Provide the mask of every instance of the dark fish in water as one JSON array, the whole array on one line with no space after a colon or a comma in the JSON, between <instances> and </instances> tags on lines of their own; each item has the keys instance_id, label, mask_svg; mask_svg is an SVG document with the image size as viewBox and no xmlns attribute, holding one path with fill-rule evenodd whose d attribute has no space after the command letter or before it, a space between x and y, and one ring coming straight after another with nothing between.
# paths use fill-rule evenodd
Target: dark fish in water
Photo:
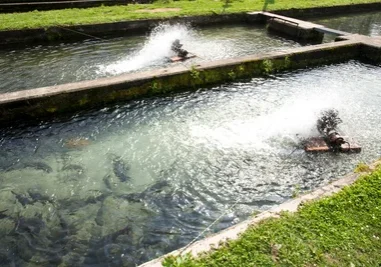
<instances>
[{"instance_id":1,"label":"dark fish in water","mask_svg":"<svg viewBox=\"0 0 381 267\"><path fill-rule=\"evenodd\" d=\"M22 233L24 232L32 234L36 234L40 233L41 229L45 227L45 224L42 218L34 217L35 218L30 218L20 217L17 221L15 231L18 233Z\"/></svg>"},{"instance_id":2,"label":"dark fish in water","mask_svg":"<svg viewBox=\"0 0 381 267\"><path fill-rule=\"evenodd\" d=\"M9 210L7 209L0 211L0 219L6 218L9 217L5 214L3 213Z\"/></svg>"},{"instance_id":3,"label":"dark fish in water","mask_svg":"<svg viewBox=\"0 0 381 267\"><path fill-rule=\"evenodd\" d=\"M41 162L27 162L25 163L19 163L14 165L7 169L7 171L12 171L12 170L28 168L32 168L36 170L41 170L47 173L51 173L53 171L51 167L45 163Z\"/></svg>"},{"instance_id":4,"label":"dark fish in water","mask_svg":"<svg viewBox=\"0 0 381 267\"><path fill-rule=\"evenodd\" d=\"M35 203L33 202L35 201L31 200L26 196L22 194L15 193L14 191L11 191L12 194L14 194L16 198L21 205L25 207L27 205Z\"/></svg>"},{"instance_id":5,"label":"dark fish in water","mask_svg":"<svg viewBox=\"0 0 381 267\"><path fill-rule=\"evenodd\" d=\"M50 197L46 195L42 195L37 189L29 189L27 190L28 194L33 201L34 202L40 201L41 202L51 202L51 201Z\"/></svg>"},{"instance_id":6,"label":"dark fish in water","mask_svg":"<svg viewBox=\"0 0 381 267\"><path fill-rule=\"evenodd\" d=\"M103 179L103 181L108 189L112 190L112 186L110 180L110 175L106 175Z\"/></svg>"},{"instance_id":7,"label":"dark fish in water","mask_svg":"<svg viewBox=\"0 0 381 267\"><path fill-rule=\"evenodd\" d=\"M132 179L126 174L129 170L129 168L121 158L117 157L113 159L113 170L114 174L118 177L121 182L124 182L129 181Z\"/></svg>"},{"instance_id":8,"label":"dark fish in water","mask_svg":"<svg viewBox=\"0 0 381 267\"><path fill-rule=\"evenodd\" d=\"M100 193L97 195L95 195L87 197L84 202L87 204L94 204L100 201L102 201L110 195L110 193L108 192L104 193L100 191L96 190L93 191L97 191Z\"/></svg>"},{"instance_id":9,"label":"dark fish in water","mask_svg":"<svg viewBox=\"0 0 381 267\"><path fill-rule=\"evenodd\" d=\"M104 207L103 203L102 202L101 206L98 211L95 219L96 224L100 226L103 226L104 222L103 218L104 210L103 211Z\"/></svg>"},{"instance_id":10,"label":"dark fish in water","mask_svg":"<svg viewBox=\"0 0 381 267\"><path fill-rule=\"evenodd\" d=\"M37 170L41 170L47 172L47 173L51 173L53 171L51 167L45 163L41 162L31 162L27 163L24 163L23 166L25 168L33 168Z\"/></svg>"},{"instance_id":11,"label":"dark fish in water","mask_svg":"<svg viewBox=\"0 0 381 267\"><path fill-rule=\"evenodd\" d=\"M131 226L127 226L123 228L101 238L97 235L91 238L89 242L89 246L87 252L88 252L85 256L85 260L84 265L89 266L100 266L99 262L109 262L108 266L137 266L136 264L130 265L132 264L124 265L120 258L114 258L110 262L110 254L107 247L114 245L118 237L122 235L131 235ZM103 253L98 253L100 249Z\"/></svg>"},{"instance_id":12,"label":"dark fish in water","mask_svg":"<svg viewBox=\"0 0 381 267\"><path fill-rule=\"evenodd\" d=\"M71 171L75 171L79 173L80 174L84 173L84 170L82 166L74 164L70 164L65 166L61 169L64 170Z\"/></svg>"},{"instance_id":13,"label":"dark fish in water","mask_svg":"<svg viewBox=\"0 0 381 267\"><path fill-rule=\"evenodd\" d=\"M144 198L149 197L155 194L155 193L159 193L165 189L166 187L170 186L170 183L167 181L163 180L155 183L143 191L139 193L133 193L127 194L120 196L122 198L127 200L131 202L141 202Z\"/></svg>"}]
</instances>

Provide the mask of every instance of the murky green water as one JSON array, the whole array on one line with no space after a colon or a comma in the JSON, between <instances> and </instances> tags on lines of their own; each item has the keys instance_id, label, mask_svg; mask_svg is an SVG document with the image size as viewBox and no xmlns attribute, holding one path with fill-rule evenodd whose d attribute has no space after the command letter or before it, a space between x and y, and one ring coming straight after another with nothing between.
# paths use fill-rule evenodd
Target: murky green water
<instances>
[{"instance_id":1,"label":"murky green water","mask_svg":"<svg viewBox=\"0 0 381 267\"><path fill-rule=\"evenodd\" d=\"M78 115L67 121L45 123L32 127L15 126L0 132L0 262L2 266L56 266L63 263L69 266L134 266L185 245L223 213L222 219L210 230L215 232L243 220L255 211L268 209L289 199L296 190L311 190L353 170L359 161L369 162L381 156L380 103L381 68L356 62L341 64L221 85L213 89L129 102L122 105ZM300 140L317 134L315 124L320 111L333 107L337 109L343 121L341 128L344 133L355 138L364 150L359 154L306 154L300 145ZM234 211L228 208L237 201Z\"/></svg>"},{"instance_id":2,"label":"murky green water","mask_svg":"<svg viewBox=\"0 0 381 267\"><path fill-rule=\"evenodd\" d=\"M117 75L123 73L146 70L154 68L182 64L190 66L199 62L226 58L271 51L300 46L298 43L281 37L269 34L263 26L237 25L199 29L195 29L181 25L161 25L146 35L136 36L129 36L104 40L87 40L75 43L64 43L57 45L35 46L24 49L9 49L0 51L0 92L7 92L92 79ZM194 59L181 63L169 63L168 58L175 55L170 50L171 43L177 38L181 40L185 49L198 56Z\"/></svg>"},{"instance_id":3,"label":"murky green water","mask_svg":"<svg viewBox=\"0 0 381 267\"><path fill-rule=\"evenodd\" d=\"M323 18L316 19L312 19L311 21L331 28L352 33L355 33L372 36L381 36L381 12L379 11L377 12L371 12L355 14L345 14L338 16L334 16Z\"/></svg>"}]
</instances>

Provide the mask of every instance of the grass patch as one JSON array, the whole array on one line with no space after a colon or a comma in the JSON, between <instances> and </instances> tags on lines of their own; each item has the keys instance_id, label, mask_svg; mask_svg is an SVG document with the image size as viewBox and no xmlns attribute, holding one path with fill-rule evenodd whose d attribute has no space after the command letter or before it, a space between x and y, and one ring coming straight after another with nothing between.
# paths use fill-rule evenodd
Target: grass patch
<instances>
[{"instance_id":1,"label":"grass patch","mask_svg":"<svg viewBox=\"0 0 381 267\"><path fill-rule=\"evenodd\" d=\"M141 4L118 6L105 6L83 9L70 9L46 11L35 11L22 13L0 14L0 30L35 28L43 28L58 25L63 26L113 22L131 20L154 18L167 18L175 16L198 15L233 13L249 11L257 11L261 10L266 6L267 11L296 8L306 8L356 4L381 2L377 0L275 0L199 0L189 1L185 0L177 1L167 0L169 1L158 1L152 4ZM171 8L173 11L155 12L146 12L150 9L160 9L163 8Z\"/></svg>"},{"instance_id":2,"label":"grass patch","mask_svg":"<svg viewBox=\"0 0 381 267\"><path fill-rule=\"evenodd\" d=\"M381 168L378 169L367 175L362 177L352 185L345 188L335 195L310 203L306 204L295 213L283 213L279 219L268 219L255 226L248 229L238 240L229 242L216 251L202 255L199 259L193 259L189 256L177 258L171 257L166 259L163 264L167 267L191 267L222 266L226 267L235 266L339 266L380 266L381 260Z\"/></svg>"}]
</instances>

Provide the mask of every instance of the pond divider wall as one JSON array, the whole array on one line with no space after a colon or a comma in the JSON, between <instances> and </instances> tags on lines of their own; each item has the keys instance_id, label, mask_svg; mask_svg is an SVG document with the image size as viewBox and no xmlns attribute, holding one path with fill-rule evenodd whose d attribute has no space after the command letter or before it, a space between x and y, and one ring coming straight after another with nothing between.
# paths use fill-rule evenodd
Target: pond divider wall
<instances>
[{"instance_id":1,"label":"pond divider wall","mask_svg":"<svg viewBox=\"0 0 381 267\"><path fill-rule=\"evenodd\" d=\"M351 40L297 48L285 51L273 52L203 63L189 67L181 66L137 73L126 74L114 77L100 79L20 91L0 95L0 125L4 126L14 123L19 120L36 120L68 114L72 114L82 110L105 106L112 103L122 102L131 99L170 93L177 91L195 89L211 85L243 78L265 75L285 70L296 69L331 63L346 61L350 59L359 59L361 43Z\"/></svg>"},{"instance_id":2,"label":"pond divider wall","mask_svg":"<svg viewBox=\"0 0 381 267\"><path fill-rule=\"evenodd\" d=\"M321 32L331 32L338 35L337 42L297 48L281 51L202 63L191 67L181 66L137 73L126 74L113 77L21 91L0 95L0 126L13 125L18 121L37 120L75 113L85 109L90 109L141 97L172 93L177 91L195 89L211 85L243 78L262 76L281 71L310 67L325 64L342 62L352 59L370 61L377 64L381 63L381 38L373 38L365 36L334 31L316 24L302 22L268 13L246 13L245 18L249 21L266 21L274 30L283 32L291 37L314 38L319 37ZM283 204L270 211L259 214L254 218L241 223L199 242L184 250L195 255L200 252L209 250L212 244L216 245L229 238L235 238L250 225L270 217L277 216L278 211L285 210L295 211L302 201L313 199L338 191L342 186L350 183L357 179L358 175L351 175L309 194ZM146 267L156 267L161 266L162 257L142 265ZM177 256L181 250L172 253ZM301 36L300 31L305 31ZM145 23L140 21L135 23Z\"/></svg>"},{"instance_id":3,"label":"pond divider wall","mask_svg":"<svg viewBox=\"0 0 381 267\"><path fill-rule=\"evenodd\" d=\"M168 19L146 19L131 21L127 21L86 25L67 26L65 27L54 26L36 29L8 30L0 31L0 46L8 46L13 44L50 42L67 39L73 39L75 40L87 38L89 37L72 31L77 31L86 34L103 36L108 35L122 35L131 34L135 32L146 32L151 28L161 23L187 23L195 26L199 26L226 23L244 23L263 22L264 16L253 16L246 13L224 14L219 14L192 16L175 17ZM340 6L282 10L274 11L277 14L297 18L324 16L339 14L381 10L381 2L376 3L359 4Z\"/></svg>"},{"instance_id":4,"label":"pond divider wall","mask_svg":"<svg viewBox=\"0 0 381 267\"><path fill-rule=\"evenodd\" d=\"M77 40L89 38L86 34L98 37L111 36L123 36L146 32L158 25L162 23L174 24L178 23L196 26L204 26L220 24L243 23L247 22L247 13L239 13L237 14L214 15L202 16L191 16L177 17L169 19L144 19L140 20L105 23L82 25L60 27L62 26L56 26L34 29L10 30L0 31L0 46L6 47L15 44L32 43L51 42L63 40ZM260 22L261 17L254 18L251 15L250 23Z\"/></svg>"},{"instance_id":5,"label":"pond divider wall","mask_svg":"<svg viewBox=\"0 0 381 267\"><path fill-rule=\"evenodd\" d=\"M266 12L253 12L245 15L247 20L268 23L268 27L294 38L304 41L320 41L322 32L338 33L337 42L303 47L286 50L202 63L190 67L182 66L128 74L107 78L26 90L10 93L0 94L0 126L8 125L18 121L32 121L59 116L69 115L84 110L96 108L132 99L170 93L178 91L196 89L238 79L265 75L281 71L296 69L346 61L352 59L362 60L377 64L381 62L381 38L338 32L320 25ZM226 15L233 20L238 20L239 15ZM212 21L225 21L226 16ZM143 22L138 20L138 24Z\"/></svg>"},{"instance_id":6,"label":"pond divider wall","mask_svg":"<svg viewBox=\"0 0 381 267\"><path fill-rule=\"evenodd\" d=\"M361 43L360 52L362 60L373 64L380 64L381 62L381 36L375 37L371 37L358 34L347 34L349 35L344 35L336 37L336 41L351 40L360 43Z\"/></svg>"}]
</instances>

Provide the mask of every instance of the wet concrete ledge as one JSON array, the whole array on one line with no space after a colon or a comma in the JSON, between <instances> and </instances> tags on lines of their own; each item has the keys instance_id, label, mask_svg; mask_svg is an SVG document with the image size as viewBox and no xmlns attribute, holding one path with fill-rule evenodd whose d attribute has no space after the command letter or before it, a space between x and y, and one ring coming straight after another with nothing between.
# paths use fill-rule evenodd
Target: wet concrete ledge
<instances>
[{"instance_id":1,"label":"wet concrete ledge","mask_svg":"<svg viewBox=\"0 0 381 267\"><path fill-rule=\"evenodd\" d=\"M356 181L363 173L351 173L325 186L319 188L310 193L302 195L296 198L286 202L271 209L263 212L249 219L237 224L218 233L205 238L190 245L172 252L161 257L140 265L139 267L162 267L161 263L165 257L182 255L189 253L195 257L196 257L201 253L207 252L217 248L225 241L238 239L240 235L250 227L255 225L266 219L279 217L281 212L287 211L290 212L296 212L299 206L304 203L320 199L324 197L330 196L338 192L346 186L350 185ZM373 170L381 163L380 161L376 161L370 166Z\"/></svg>"},{"instance_id":2,"label":"wet concrete ledge","mask_svg":"<svg viewBox=\"0 0 381 267\"><path fill-rule=\"evenodd\" d=\"M10 30L0 31L0 47L9 46L15 44L40 43L46 42L75 39L75 40L87 38L89 37L73 32L74 31L97 36L116 35L124 35L139 32L144 32L161 23L184 23L196 26L200 26L224 23L257 23L264 22L262 16L248 16L246 12L242 13L228 14L221 15L217 14L194 16L175 17L167 19L152 19L116 22L112 23L105 23L62 27L56 26L34 29ZM332 15L381 10L381 2L376 3L347 5L343 6L324 7L301 9L278 10L273 12L277 14L297 18L308 18L320 16L327 16Z\"/></svg>"},{"instance_id":3,"label":"wet concrete ledge","mask_svg":"<svg viewBox=\"0 0 381 267\"><path fill-rule=\"evenodd\" d=\"M361 44L360 51L361 56L364 61L369 62L373 64L381 64L381 36L371 37L358 34L351 34L347 35L344 35L336 37L336 41L351 40L357 42Z\"/></svg>"},{"instance_id":4,"label":"wet concrete ledge","mask_svg":"<svg viewBox=\"0 0 381 267\"><path fill-rule=\"evenodd\" d=\"M126 74L114 77L100 79L40 88L9 93L0 95L0 126L12 125L18 121L36 121L74 113L84 110L101 107L111 104L137 98L171 93L176 91L197 89L211 85L243 78L265 75L276 72L344 61L360 58L360 48L364 45L357 40L347 40L338 42L297 48L284 51L274 52L203 63L189 68L182 66L138 73Z\"/></svg>"}]
</instances>

